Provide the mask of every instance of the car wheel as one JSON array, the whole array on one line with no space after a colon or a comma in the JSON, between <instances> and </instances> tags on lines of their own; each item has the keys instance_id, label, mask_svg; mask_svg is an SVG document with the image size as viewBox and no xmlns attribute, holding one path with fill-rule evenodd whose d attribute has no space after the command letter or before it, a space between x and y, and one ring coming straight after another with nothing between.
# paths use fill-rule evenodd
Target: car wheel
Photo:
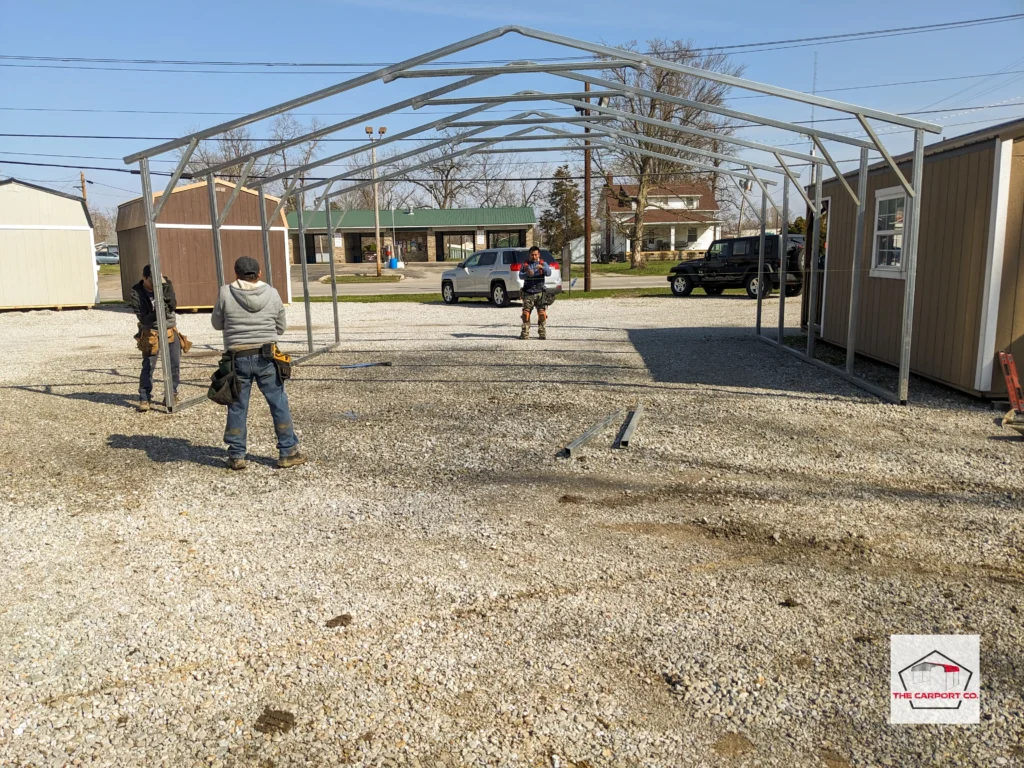
<instances>
[{"instance_id":1,"label":"car wheel","mask_svg":"<svg viewBox=\"0 0 1024 768\"><path fill-rule=\"evenodd\" d=\"M723 291L723 287L711 287L705 286L703 289L706 294L710 296L716 296L721 295Z\"/></svg>"},{"instance_id":2,"label":"car wheel","mask_svg":"<svg viewBox=\"0 0 1024 768\"><path fill-rule=\"evenodd\" d=\"M497 307L504 307L508 305L510 301L508 293L504 283L498 281L491 286L490 297L491 302Z\"/></svg>"},{"instance_id":3,"label":"car wheel","mask_svg":"<svg viewBox=\"0 0 1024 768\"><path fill-rule=\"evenodd\" d=\"M457 303L459 297L455 294L453 284L450 282L443 282L441 291L443 300L446 304L453 304Z\"/></svg>"},{"instance_id":4,"label":"car wheel","mask_svg":"<svg viewBox=\"0 0 1024 768\"><path fill-rule=\"evenodd\" d=\"M681 273L675 276L671 282L671 289L673 294L680 297L689 296L693 289L693 281L689 274Z\"/></svg>"},{"instance_id":5,"label":"car wheel","mask_svg":"<svg viewBox=\"0 0 1024 768\"><path fill-rule=\"evenodd\" d=\"M744 279L744 287L749 298L757 298L760 284L760 293L762 299L770 293L770 285L767 280L763 284L759 281L756 273L752 273Z\"/></svg>"},{"instance_id":6,"label":"car wheel","mask_svg":"<svg viewBox=\"0 0 1024 768\"><path fill-rule=\"evenodd\" d=\"M802 285L792 285L786 287L785 292L786 297L794 297L799 296L802 292Z\"/></svg>"}]
</instances>

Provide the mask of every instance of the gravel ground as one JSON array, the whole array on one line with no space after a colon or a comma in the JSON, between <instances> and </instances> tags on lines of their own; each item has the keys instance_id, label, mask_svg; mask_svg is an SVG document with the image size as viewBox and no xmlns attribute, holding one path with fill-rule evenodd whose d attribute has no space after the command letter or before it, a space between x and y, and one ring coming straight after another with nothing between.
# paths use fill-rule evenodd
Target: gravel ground
<instances>
[{"instance_id":1,"label":"gravel ground","mask_svg":"<svg viewBox=\"0 0 1024 768\"><path fill-rule=\"evenodd\" d=\"M893 407L751 339L753 304L740 298L663 298L556 302L547 341L517 341L518 310L483 305L344 304L342 347L297 368L289 392L309 464L277 471L269 413L257 395L250 418L252 464L243 474L221 468L223 409L208 402L174 415L132 412L138 362L131 316L117 310L0 314L0 538L5 543L0 565L0 765L426 766L839 766L1009 765L1024 762L1021 584L1023 443L1000 432L989 407L939 387L912 380L912 408ZM982 719L978 727L888 726L889 634L981 633ZM612 449L613 428L569 461L558 450L601 415L639 402L647 412L629 450ZM189 394L201 394L220 344L206 314L179 318L196 346L184 362ZM316 339L331 339L330 305L313 305ZM302 307L292 307L288 346L297 351L305 334ZM383 359L394 367L342 370L342 364Z\"/></svg>"}]
</instances>

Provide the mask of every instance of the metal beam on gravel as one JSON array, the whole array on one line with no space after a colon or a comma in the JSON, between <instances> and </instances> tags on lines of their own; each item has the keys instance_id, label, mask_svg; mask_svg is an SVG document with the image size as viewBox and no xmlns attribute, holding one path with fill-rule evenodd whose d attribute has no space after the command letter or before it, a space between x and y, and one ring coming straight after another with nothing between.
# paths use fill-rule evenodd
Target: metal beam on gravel
<instances>
[{"instance_id":1,"label":"metal beam on gravel","mask_svg":"<svg viewBox=\"0 0 1024 768\"><path fill-rule=\"evenodd\" d=\"M627 411L624 409L620 409L604 418L593 425L581 435L567 445L564 450L567 457L570 458L583 447L615 421L621 419Z\"/></svg>"},{"instance_id":2,"label":"metal beam on gravel","mask_svg":"<svg viewBox=\"0 0 1024 768\"><path fill-rule=\"evenodd\" d=\"M631 414L622 435L619 440L619 446L622 448L628 448L633 434L638 426L644 411L644 405L638 404Z\"/></svg>"}]
</instances>

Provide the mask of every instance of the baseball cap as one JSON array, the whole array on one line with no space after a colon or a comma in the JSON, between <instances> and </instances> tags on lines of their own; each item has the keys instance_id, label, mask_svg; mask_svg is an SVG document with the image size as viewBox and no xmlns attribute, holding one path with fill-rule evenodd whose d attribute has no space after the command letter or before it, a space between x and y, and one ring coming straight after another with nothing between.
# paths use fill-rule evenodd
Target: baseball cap
<instances>
[{"instance_id":1,"label":"baseball cap","mask_svg":"<svg viewBox=\"0 0 1024 768\"><path fill-rule=\"evenodd\" d=\"M259 263L253 257L243 256L236 260L234 267L235 274L239 277L243 277L249 275L258 275L260 271Z\"/></svg>"}]
</instances>

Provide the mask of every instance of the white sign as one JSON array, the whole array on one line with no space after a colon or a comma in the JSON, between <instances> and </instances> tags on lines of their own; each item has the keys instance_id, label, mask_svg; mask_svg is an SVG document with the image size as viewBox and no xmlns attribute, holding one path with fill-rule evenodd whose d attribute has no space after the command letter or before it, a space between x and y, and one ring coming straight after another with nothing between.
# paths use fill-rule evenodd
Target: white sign
<instances>
[{"instance_id":1,"label":"white sign","mask_svg":"<svg viewBox=\"0 0 1024 768\"><path fill-rule=\"evenodd\" d=\"M890 649L891 665L890 724L978 724L980 717L980 635L892 635Z\"/></svg>"}]
</instances>

